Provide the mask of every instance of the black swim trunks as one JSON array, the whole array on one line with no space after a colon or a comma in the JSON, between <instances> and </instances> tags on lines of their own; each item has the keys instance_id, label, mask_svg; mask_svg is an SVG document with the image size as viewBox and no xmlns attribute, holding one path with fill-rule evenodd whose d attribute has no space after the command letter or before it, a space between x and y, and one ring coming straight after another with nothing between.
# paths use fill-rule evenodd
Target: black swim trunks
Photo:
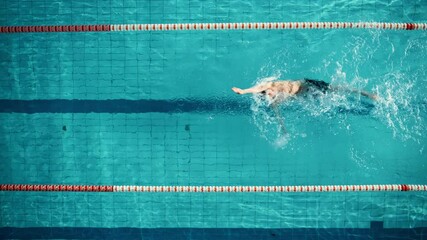
<instances>
[{"instance_id":1,"label":"black swim trunks","mask_svg":"<svg viewBox=\"0 0 427 240\"><path fill-rule=\"evenodd\" d=\"M304 84L308 92L309 91L319 91L323 93L326 93L329 89L330 91L330 84L321 80L317 80L304 78Z\"/></svg>"}]
</instances>

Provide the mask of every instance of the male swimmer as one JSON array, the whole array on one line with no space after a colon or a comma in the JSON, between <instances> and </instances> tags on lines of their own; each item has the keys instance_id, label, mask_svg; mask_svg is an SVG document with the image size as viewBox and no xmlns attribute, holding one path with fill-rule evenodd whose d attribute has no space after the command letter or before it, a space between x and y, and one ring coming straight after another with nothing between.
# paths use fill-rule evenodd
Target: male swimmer
<instances>
[{"instance_id":1,"label":"male swimmer","mask_svg":"<svg viewBox=\"0 0 427 240\"><path fill-rule=\"evenodd\" d=\"M310 94L312 95L325 94L331 91L342 91L354 93L367 97L375 101L378 99L378 96L361 90L352 89L340 86L332 86L328 83L320 80L306 79L301 80L281 80L269 82L261 83L257 85L247 89L242 89L235 87L232 88L233 91L238 94L260 94L265 95L271 104L275 112L280 125L281 131L286 134L286 130L284 125L284 121L277 106L280 102L285 100L290 97L298 96L302 96Z\"/></svg>"},{"instance_id":2,"label":"male swimmer","mask_svg":"<svg viewBox=\"0 0 427 240\"><path fill-rule=\"evenodd\" d=\"M346 91L359 94L363 96L367 97L373 100L377 100L377 95L369 93L368 92L354 89L351 89L339 86L331 86L330 84L320 80L306 79L302 80L297 80L293 81L287 80L281 80L270 82L261 83L253 87L246 89L242 89L235 87L232 88L233 91L238 94L246 94L250 93L255 94L262 94L266 96L272 103L277 103L289 97L302 95L309 94L316 94L320 93L320 92L324 94L329 91Z\"/></svg>"}]
</instances>

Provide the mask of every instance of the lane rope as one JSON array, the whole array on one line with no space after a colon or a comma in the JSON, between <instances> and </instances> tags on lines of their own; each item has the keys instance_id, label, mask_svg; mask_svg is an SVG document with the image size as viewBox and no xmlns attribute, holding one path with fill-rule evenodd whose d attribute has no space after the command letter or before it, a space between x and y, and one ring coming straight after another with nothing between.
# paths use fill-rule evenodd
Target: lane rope
<instances>
[{"instance_id":1,"label":"lane rope","mask_svg":"<svg viewBox=\"0 0 427 240\"><path fill-rule=\"evenodd\" d=\"M70 25L36 26L0 26L0 33L19 33L42 32L89 32L134 31L192 31L237 30L256 30L289 29L373 29L396 30L427 30L427 23L397 23L375 22L250 22L236 23L183 23L161 24L129 24L97 25Z\"/></svg>"},{"instance_id":2,"label":"lane rope","mask_svg":"<svg viewBox=\"0 0 427 240\"><path fill-rule=\"evenodd\" d=\"M237 193L238 192L249 192L253 193L260 192L281 192L285 193L298 192L381 192L417 191L427 191L427 185L396 184L388 185L319 185L311 186L307 185L295 186L148 186L122 185L118 186L110 185L49 185L27 184L0 184L0 191L26 191L49 192L144 192L148 193L159 192L169 192L173 193L190 192L210 193L215 192Z\"/></svg>"}]
</instances>

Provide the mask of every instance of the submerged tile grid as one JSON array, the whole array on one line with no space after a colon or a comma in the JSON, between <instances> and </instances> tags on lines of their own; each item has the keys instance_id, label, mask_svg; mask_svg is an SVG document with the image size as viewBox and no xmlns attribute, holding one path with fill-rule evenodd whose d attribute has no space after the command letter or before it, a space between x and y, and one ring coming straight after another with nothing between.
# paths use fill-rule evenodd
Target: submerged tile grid
<instances>
[{"instance_id":1,"label":"submerged tile grid","mask_svg":"<svg viewBox=\"0 0 427 240\"><path fill-rule=\"evenodd\" d=\"M310 182L311 170L303 169L298 161L283 164L282 159L263 153L262 147L252 148L248 134L244 139L233 138L233 134L240 135L244 132L250 132L253 126L248 125L238 130L220 130L224 120L206 127L205 115L193 116L189 115L169 116L158 114L134 115L112 114L40 114L32 115L2 114L0 142L2 148L1 159L11 159L0 163L2 176L8 176L7 181L31 183L46 181L69 183L112 184L201 184L253 184L256 178L257 184L295 183ZM305 195L247 194L230 195L178 194L172 195L55 193L1 193L0 194L1 210L1 226L24 226L197 227L368 227L371 220L384 220L385 227L415 227L411 224L425 224L426 199L424 194L378 193L348 194L325 195L321 194ZM166 68L172 77L181 66L169 66L166 59L192 57L191 53L184 57L179 47L182 43L180 36L154 33L149 35L133 35L129 33L99 34L69 34L2 36L2 53L18 54L17 58L2 56L1 71L13 81L1 81L2 97L7 99L72 98L78 99L147 98L165 97L155 90ZM269 12L268 19L280 19L288 13L283 6L278 12L270 2L262 4L263 11L256 11L247 5L241 8L225 1L212 8L212 3L190 3L184 8L173 8L160 1L137 2L138 12L129 1L98 2L97 15L83 14L92 12L83 1L66 3L65 7L43 1L19 1L0 8L9 24L16 24L18 20L41 24L59 21L76 24L88 23L94 21L111 23L174 20L198 21L202 18L220 20L238 18L237 12L225 9L242 9L250 20L256 12ZM230 41L206 37L206 44L214 46L217 54L230 54ZM239 145L241 151L236 151L232 144ZM231 125L238 128L241 122L237 121ZM312 11L321 7L312 3ZM402 12L403 6L392 6ZM361 16L368 10L356 11ZM295 13L303 10L293 7ZM173 44L177 48L164 48ZM195 93L183 91L183 95ZM299 167L289 170L290 165ZM13 19L17 11L19 18ZM182 89L191 89L189 85ZM9 65L14 71L8 70Z\"/></svg>"},{"instance_id":2,"label":"submerged tile grid","mask_svg":"<svg viewBox=\"0 0 427 240\"><path fill-rule=\"evenodd\" d=\"M212 185L225 184L272 184L282 178L293 178L297 185L302 176L311 176L301 167L295 167L299 162L287 163L275 156L267 157L266 162L257 157L263 149L246 149L246 153L238 152L234 144L233 136L243 136L250 126L221 133L220 124L203 125L205 116L150 114L144 115L108 114L42 115L2 115L2 136L8 136L7 144L4 137L1 141L9 150L2 152L2 158L16 161L2 163L2 175L7 176L11 182L41 183L120 184ZM222 193L210 194L196 193L168 194L152 193L21 193L1 192L2 224L6 226L30 226L157 227L309 227L368 228L371 221L384 221L384 227L413 227L422 225L425 220L426 193L362 193L254 194L246 193L232 194ZM294 176L285 171L270 176L274 170L293 166ZM232 126L242 123L226 118L213 121L225 121ZM20 128L15 128L16 121L28 121ZM231 143L230 148L223 144L215 144L223 141ZM67 126L67 131L62 130L62 126ZM236 144L245 144L239 140ZM32 134L29 128L35 129Z\"/></svg>"},{"instance_id":3,"label":"submerged tile grid","mask_svg":"<svg viewBox=\"0 0 427 240\"><path fill-rule=\"evenodd\" d=\"M412 18L421 18L426 6L419 3L413 3L410 7L404 2L387 1L383 2L357 2L350 4L345 4L334 0L332 7L326 6L320 2L310 2L290 1L286 2L273 0L260 2L254 1L248 1L243 4L239 2L221 1L181 1L177 3L165 1L94 1L92 5L84 1L57 1L52 4L43 0L21 0L10 3L3 2L0 6L0 14L6 24L11 25L19 21L23 24L42 24L56 22L62 22L68 24L82 24L95 22L102 23L115 23L119 24L125 22L131 23L148 22L152 23L169 21L173 22L180 21L190 22L215 20L222 22L229 20L237 21L262 20L267 19L273 21L287 18L291 21L301 21L306 19L332 21L338 18L344 20L358 20L367 19L376 20L405 19L405 14L410 13ZM376 11L387 7L387 11Z\"/></svg>"},{"instance_id":4,"label":"submerged tile grid","mask_svg":"<svg viewBox=\"0 0 427 240\"><path fill-rule=\"evenodd\" d=\"M135 227L150 228L173 227L210 227L226 228L233 227L256 228L260 227L265 228L369 228L372 221L384 221L384 228L407 228L422 227L425 222L425 210L412 206L426 204L426 196L411 194L403 197L392 193L360 193L356 194L338 193L334 196L318 194L305 195L295 194L284 195L276 194L166 194L153 193L146 195L138 193L122 193L118 194L94 193L14 193L7 196L1 192L2 205L2 226L28 227L35 226L56 227L60 226L77 227ZM13 201L18 207L10 208L11 203L6 200ZM386 209L395 209L391 213ZM413 198L419 198L415 202Z\"/></svg>"}]
</instances>

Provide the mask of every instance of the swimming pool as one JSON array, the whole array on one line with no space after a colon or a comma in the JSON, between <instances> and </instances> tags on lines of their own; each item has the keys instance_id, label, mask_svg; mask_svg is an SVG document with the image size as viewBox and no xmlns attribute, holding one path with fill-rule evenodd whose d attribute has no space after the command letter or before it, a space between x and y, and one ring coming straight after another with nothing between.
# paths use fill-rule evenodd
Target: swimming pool
<instances>
[{"instance_id":1,"label":"swimming pool","mask_svg":"<svg viewBox=\"0 0 427 240\"><path fill-rule=\"evenodd\" d=\"M0 168L1 184L40 184L114 186L129 185L148 186L273 186L411 184L426 184L426 77L426 32L421 30L327 29L178 31L48 32L0 34L0 124ZM352 233L355 238L377 237L385 234L423 238L426 229L427 203L425 191L331 192L235 192L229 193L185 192L45 192L0 191L2 236L21 238L110 238L114 237L191 238L272 238L290 236L296 238L345 237ZM0 21L2 26L22 26L116 24L133 24L299 22L387 22L424 23L427 7L424 2L362 1L319 3L311 1L235 1L179 2L157 1L59 1L52 3L41 1L5 1L0 4ZM283 112L289 136L283 142L276 132L277 122L271 119L271 112L256 98L236 95L229 89L234 86L248 87L257 82L275 79L300 79L305 77L318 79L378 93L383 101L375 103L338 94L319 99L283 103Z\"/></svg>"}]
</instances>

